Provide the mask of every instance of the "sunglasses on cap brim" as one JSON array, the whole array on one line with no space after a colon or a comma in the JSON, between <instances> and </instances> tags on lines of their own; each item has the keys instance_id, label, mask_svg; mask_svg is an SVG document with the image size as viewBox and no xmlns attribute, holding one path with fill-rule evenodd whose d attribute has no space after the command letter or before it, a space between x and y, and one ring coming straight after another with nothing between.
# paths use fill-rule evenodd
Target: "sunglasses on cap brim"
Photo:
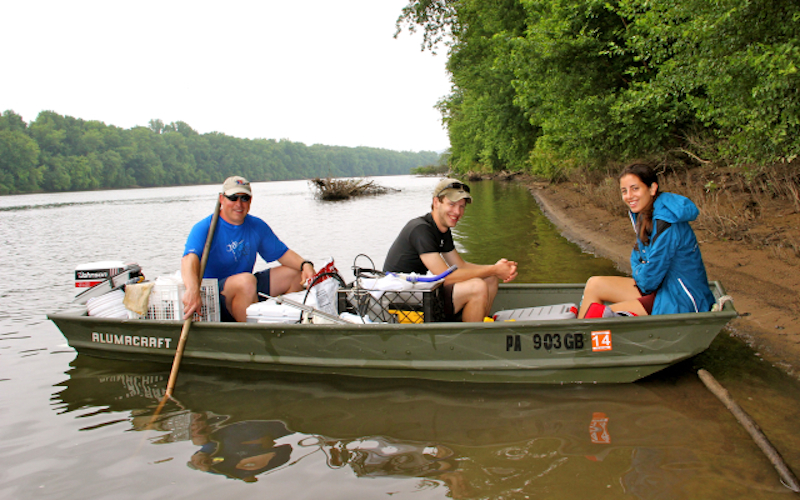
<instances>
[{"instance_id":1,"label":"sunglasses on cap brim","mask_svg":"<svg viewBox=\"0 0 800 500\"><path fill-rule=\"evenodd\" d=\"M470 193L470 189L468 185L460 182L454 182L447 185L442 189L439 192L436 197L440 197L446 190L451 189L462 190L466 192L466 193Z\"/></svg>"}]
</instances>

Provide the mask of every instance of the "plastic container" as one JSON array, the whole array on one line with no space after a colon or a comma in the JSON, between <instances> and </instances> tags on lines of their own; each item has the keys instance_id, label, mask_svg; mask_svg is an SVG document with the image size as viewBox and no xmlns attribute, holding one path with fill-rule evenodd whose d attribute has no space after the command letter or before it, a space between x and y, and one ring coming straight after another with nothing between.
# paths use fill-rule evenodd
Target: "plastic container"
<instances>
[{"instance_id":1,"label":"plastic container","mask_svg":"<svg viewBox=\"0 0 800 500\"><path fill-rule=\"evenodd\" d=\"M368 317L372 322L397 323L441 322L445 320L444 297L441 286L437 283L432 285L432 289L417 289L408 291L386 290L373 290L354 287L338 289L338 313L348 312L362 317Z\"/></svg>"},{"instance_id":2,"label":"plastic container","mask_svg":"<svg viewBox=\"0 0 800 500\"><path fill-rule=\"evenodd\" d=\"M164 320L183 320L183 306L182 297L186 287L181 283L160 282L157 280L150 294L148 309L145 319ZM201 310L196 321L215 322L220 321L218 285L216 279L203 279L201 285Z\"/></svg>"}]
</instances>

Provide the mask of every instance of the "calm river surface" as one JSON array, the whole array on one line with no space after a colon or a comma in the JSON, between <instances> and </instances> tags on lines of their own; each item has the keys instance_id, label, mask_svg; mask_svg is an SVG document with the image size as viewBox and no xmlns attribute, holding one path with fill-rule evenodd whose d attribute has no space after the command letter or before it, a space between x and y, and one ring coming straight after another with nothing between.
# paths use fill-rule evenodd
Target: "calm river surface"
<instances>
[{"instance_id":1,"label":"calm river surface","mask_svg":"<svg viewBox=\"0 0 800 500\"><path fill-rule=\"evenodd\" d=\"M622 498L643 499L722 498L794 498L748 435L696 377L697 368L708 368L755 419L794 470L800 472L800 387L725 333L702 355L638 383L622 385L510 386L315 378L182 367L175 391L176 401L166 405L157 429L144 429L165 390L170 366L109 362L75 354L45 314L67 308L74 293L74 269L79 264L103 260L138 261L149 279L176 272L189 227L213 210L217 186L187 187L0 197L0 498L130 498L433 499ZM402 190L385 196L335 203L317 202L305 181L257 183L251 213L263 217L289 246L317 263L332 255L348 282L356 255L367 254L379 269L390 243L408 219L428 212L435 179L400 176L376 178L377 183ZM485 181L472 184L475 200L457 229L457 240L468 261L490 264L502 256L520 262L519 282L583 282L589 275L616 273L610 262L588 255L559 236L522 185Z\"/></svg>"}]
</instances>

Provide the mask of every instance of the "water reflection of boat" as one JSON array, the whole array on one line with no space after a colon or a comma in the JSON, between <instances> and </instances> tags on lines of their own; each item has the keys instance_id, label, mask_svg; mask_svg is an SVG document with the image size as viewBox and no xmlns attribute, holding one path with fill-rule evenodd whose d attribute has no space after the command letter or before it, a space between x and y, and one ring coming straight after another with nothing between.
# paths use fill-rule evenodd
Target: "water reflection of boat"
<instances>
[{"instance_id":1,"label":"water reflection of boat","mask_svg":"<svg viewBox=\"0 0 800 500\"><path fill-rule=\"evenodd\" d=\"M737 315L729 301L720 312L575 320L534 320L487 323L430 323L412 324L324 325L197 322L193 325L183 358L183 364L385 378L406 378L486 382L632 382L705 350L728 321ZM74 349L82 353L114 359L172 362L181 329L179 321L127 320L87 316L83 310L49 315ZM495 303L497 311L580 301L583 285L508 284L502 286ZM722 286L716 281L710 285L717 298L725 294Z\"/></svg>"},{"instance_id":2,"label":"water reflection of boat","mask_svg":"<svg viewBox=\"0 0 800 500\"><path fill-rule=\"evenodd\" d=\"M256 481L258 475L283 466L291 459L295 463L301 456L320 451L326 456L325 463L331 469L349 467L356 477L373 477L396 476L427 477L453 471L456 467L453 451L442 445L398 441L384 436L371 436L358 439L340 440L320 435L309 435L290 431L283 422L275 420L246 420L229 423L227 419L209 412L192 412L181 416L191 420L189 439L200 448L192 455L188 464L190 468L248 482Z\"/></svg>"},{"instance_id":3,"label":"water reflection of boat","mask_svg":"<svg viewBox=\"0 0 800 500\"><path fill-rule=\"evenodd\" d=\"M349 466L357 477L404 476L424 477L454 470L457 466L453 451L446 446L442 445L398 441L382 436L368 436L360 439L345 441L322 441L322 448L328 457L327 462L331 467L340 467Z\"/></svg>"},{"instance_id":4,"label":"water reflection of boat","mask_svg":"<svg viewBox=\"0 0 800 500\"><path fill-rule=\"evenodd\" d=\"M457 498L492 496L518 489L539 492L569 486L597 487L593 482L658 486L663 493L680 490L682 482L702 467L693 451L701 440L721 440L714 425L708 425L646 385L535 386L484 385L479 392L472 386L409 381L372 381L367 388L359 379L335 382L305 376L278 376L269 380L223 374L199 374L188 369L182 372L176 392L181 403L168 403L155 425L159 435L151 443L166 446L191 441L196 444L195 453L206 448L206 457L187 456L175 463L193 462L194 459L208 459L198 469L244 480L269 480L275 474L339 469L356 477L413 477L428 484L446 487ZM129 430L146 430L168 375L156 365L137 366L129 363L101 362L80 354L55 396L56 406L65 412L102 406L110 421L119 422L119 413L128 414ZM264 446L265 452L247 456L275 454L260 462L251 462L253 475L214 468L214 458L239 464L239 458L197 441L197 422L203 419L210 441L223 442L225 428L231 433L227 438L245 441L251 452L254 446ZM277 448L291 446L291 460L279 457ZM271 434L263 440L266 430L285 429L288 435ZM230 438L236 428L240 438Z\"/></svg>"},{"instance_id":5,"label":"water reflection of boat","mask_svg":"<svg viewBox=\"0 0 800 500\"><path fill-rule=\"evenodd\" d=\"M193 469L222 475L247 482L254 482L258 475L286 464L291 457L292 445L280 440L293 433L282 422L261 420L236 422L231 424L217 424L209 422L209 414L203 413L191 413L191 441L201 448L192 455L188 464Z\"/></svg>"}]
</instances>

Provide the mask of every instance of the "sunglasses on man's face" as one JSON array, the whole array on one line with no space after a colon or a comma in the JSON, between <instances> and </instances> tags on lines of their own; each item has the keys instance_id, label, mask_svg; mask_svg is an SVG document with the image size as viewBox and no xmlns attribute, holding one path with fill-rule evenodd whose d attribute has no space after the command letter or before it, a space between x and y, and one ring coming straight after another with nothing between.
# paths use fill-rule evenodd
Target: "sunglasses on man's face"
<instances>
[{"instance_id":1,"label":"sunglasses on man's face","mask_svg":"<svg viewBox=\"0 0 800 500\"><path fill-rule=\"evenodd\" d=\"M445 186L437 195L439 198L446 190L450 189L463 190L467 193L470 193L470 189L468 185L460 182L454 182Z\"/></svg>"},{"instance_id":2,"label":"sunglasses on man's face","mask_svg":"<svg viewBox=\"0 0 800 500\"><path fill-rule=\"evenodd\" d=\"M251 196L246 194L237 194L233 195L225 195L225 197L229 200L234 203L238 202L240 199L244 202L250 202L251 200Z\"/></svg>"}]
</instances>

